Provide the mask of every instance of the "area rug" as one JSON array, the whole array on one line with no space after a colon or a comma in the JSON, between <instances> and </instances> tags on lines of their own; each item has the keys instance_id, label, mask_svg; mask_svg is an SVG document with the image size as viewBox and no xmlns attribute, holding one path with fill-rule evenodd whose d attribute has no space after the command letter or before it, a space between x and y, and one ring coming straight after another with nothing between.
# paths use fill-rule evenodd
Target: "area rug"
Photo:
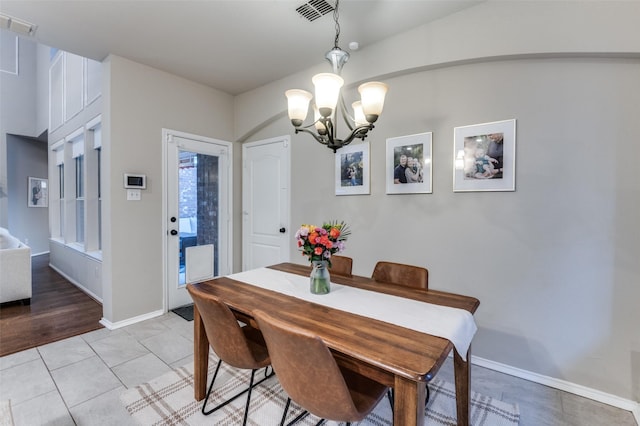
<instances>
[{"instance_id":1,"label":"area rug","mask_svg":"<svg viewBox=\"0 0 640 426\"><path fill-rule=\"evenodd\" d=\"M194 317L194 315L193 304L189 304L191 305L188 305L173 309L171 311L175 313L184 319L188 321L193 321Z\"/></svg>"},{"instance_id":2,"label":"area rug","mask_svg":"<svg viewBox=\"0 0 640 426\"><path fill-rule=\"evenodd\" d=\"M120 398L126 409L137 423L144 426L199 425L215 425L234 426L241 424L246 400L244 395L208 416L204 416L201 412L202 402L194 401L193 374L193 364L189 363L149 382L122 392ZM247 425L258 426L279 425L287 397L275 375L253 389ZM471 391L470 425L481 426L509 426L518 425L520 416L517 404L509 404ZM436 378L429 384L431 396L425 413L425 425L456 425L455 389L453 384ZM223 363L207 408L214 406L248 386L249 372L245 370L238 370ZM382 426L392 426L392 414L388 399L384 398L366 419L353 425ZM303 411L292 402L288 415L287 421L291 420ZM296 424L303 426L315 425L319 419L313 416L309 416ZM209 363L209 381L218 360L211 356ZM256 375L256 380L262 377L263 371L258 371ZM341 423L327 422L326 425L337 425Z\"/></svg>"}]
</instances>

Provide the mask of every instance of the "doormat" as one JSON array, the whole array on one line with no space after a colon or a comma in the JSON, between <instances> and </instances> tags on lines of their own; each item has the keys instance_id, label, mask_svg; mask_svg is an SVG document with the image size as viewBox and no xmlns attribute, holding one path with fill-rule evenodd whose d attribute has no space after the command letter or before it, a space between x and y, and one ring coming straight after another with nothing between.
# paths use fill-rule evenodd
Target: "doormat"
<instances>
[{"instance_id":1,"label":"doormat","mask_svg":"<svg viewBox=\"0 0 640 426\"><path fill-rule=\"evenodd\" d=\"M191 305L188 305L173 309L171 311L188 321L193 321L194 317L193 306L193 304L189 304Z\"/></svg>"}]
</instances>

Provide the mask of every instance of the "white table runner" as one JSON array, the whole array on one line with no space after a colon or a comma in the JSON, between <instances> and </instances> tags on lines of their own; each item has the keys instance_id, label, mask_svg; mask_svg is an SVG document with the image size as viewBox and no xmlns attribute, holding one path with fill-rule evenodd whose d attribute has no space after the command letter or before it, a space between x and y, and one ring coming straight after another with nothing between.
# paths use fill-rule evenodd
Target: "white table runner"
<instances>
[{"instance_id":1,"label":"white table runner","mask_svg":"<svg viewBox=\"0 0 640 426\"><path fill-rule=\"evenodd\" d=\"M473 315L464 309L448 307L338 284L331 282L331 293L323 295L315 295L310 293L309 277L266 268L259 268L227 276L228 278L325 306L382 321L447 339L452 342L458 352L465 360L471 342L477 330Z\"/></svg>"}]
</instances>

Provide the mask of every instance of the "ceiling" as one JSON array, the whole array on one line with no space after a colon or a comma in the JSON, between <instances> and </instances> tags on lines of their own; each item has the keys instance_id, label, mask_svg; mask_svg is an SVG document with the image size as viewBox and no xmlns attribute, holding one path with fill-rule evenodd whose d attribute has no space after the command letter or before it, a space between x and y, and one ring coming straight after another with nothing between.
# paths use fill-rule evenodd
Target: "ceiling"
<instances>
[{"instance_id":1,"label":"ceiling","mask_svg":"<svg viewBox=\"0 0 640 426\"><path fill-rule=\"evenodd\" d=\"M40 43L99 61L111 53L236 95L322 63L326 51L333 47L335 31L332 12L311 22L295 11L298 6L305 4L307 0L175 0L171 1L147 0L84 0L80 1L42 0L1 0L0 13L38 25L34 39ZM377 41L478 4L480 0L343 0L339 5L341 33L339 46L355 55L348 47L350 42L357 41L362 49ZM326 0L333 6L335 0Z\"/></svg>"}]
</instances>

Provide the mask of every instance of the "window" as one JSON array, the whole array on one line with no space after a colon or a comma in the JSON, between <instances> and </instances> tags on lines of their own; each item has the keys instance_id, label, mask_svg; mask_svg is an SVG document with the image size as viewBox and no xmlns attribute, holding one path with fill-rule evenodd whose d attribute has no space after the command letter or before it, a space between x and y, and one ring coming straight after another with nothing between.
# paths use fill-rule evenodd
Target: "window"
<instances>
[{"instance_id":1,"label":"window","mask_svg":"<svg viewBox=\"0 0 640 426\"><path fill-rule=\"evenodd\" d=\"M64 201L65 195L64 187L65 181L65 171L64 167L65 149L65 140L60 140L52 145L50 158L54 159L55 163L55 169L51 172L53 173L50 180L49 194L50 198L50 210L51 214L50 219L52 238L63 240L65 231L64 221L65 213L65 205Z\"/></svg>"},{"instance_id":2,"label":"window","mask_svg":"<svg viewBox=\"0 0 640 426\"><path fill-rule=\"evenodd\" d=\"M64 189L64 163L57 164L58 174L59 196L58 195L59 205L59 219L58 217L59 225L59 237L63 238L64 234L64 220L65 216L64 211L64 196L65 198Z\"/></svg>"},{"instance_id":3,"label":"window","mask_svg":"<svg viewBox=\"0 0 640 426\"><path fill-rule=\"evenodd\" d=\"M70 149L75 168L69 171L67 178L72 180L68 183L67 191L71 192L68 202L70 207L70 211L66 211L66 217L64 219L69 226L76 225L72 228L66 230L65 236L65 240L71 242L75 243L80 247L75 247L85 249L85 231L86 227L85 218L85 146L85 134L84 128L80 128L67 137L67 150Z\"/></svg>"},{"instance_id":4,"label":"window","mask_svg":"<svg viewBox=\"0 0 640 426\"><path fill-rule=\"evenodd\" d=\"M75 156L75 163L76 203L76 242L80 243L84 243L84 233L85 235L84 220L85 201L84 194L84 175L83 171L84 159L84 155Z\"/></svg>"},{"instance_id":5,"label":"window","mask_svg":"<svg viewBox=\"0 0 640 426\"><path fill-rule=\"evenodd\" d=\"M101 187L102 179L101 175L102 171L102 164L101 147L96 149L98 161L97 174L98 186L97 184L98 196L98 210L97 214L98 224L97 228L98 236L98 249L102 251L102 214L101 216L102 208L102 200Z\"/></svg>"},{"instance_id":6,"label":"window","mask_svg":"<svg viewBox=\"0 0 640 426\"><path fill-rule=\"evenodd\" d=\"M85 224L86 228L85 233L85 250L100 257L99 253L102 249L102 171L104 170L102 162L102 138L101 117L100 115L86 124L86 143L87 151L85 157L85 168L86 172L84 184L85 184L85 216L86 220Z\"/></svg>"}]
</instances>

